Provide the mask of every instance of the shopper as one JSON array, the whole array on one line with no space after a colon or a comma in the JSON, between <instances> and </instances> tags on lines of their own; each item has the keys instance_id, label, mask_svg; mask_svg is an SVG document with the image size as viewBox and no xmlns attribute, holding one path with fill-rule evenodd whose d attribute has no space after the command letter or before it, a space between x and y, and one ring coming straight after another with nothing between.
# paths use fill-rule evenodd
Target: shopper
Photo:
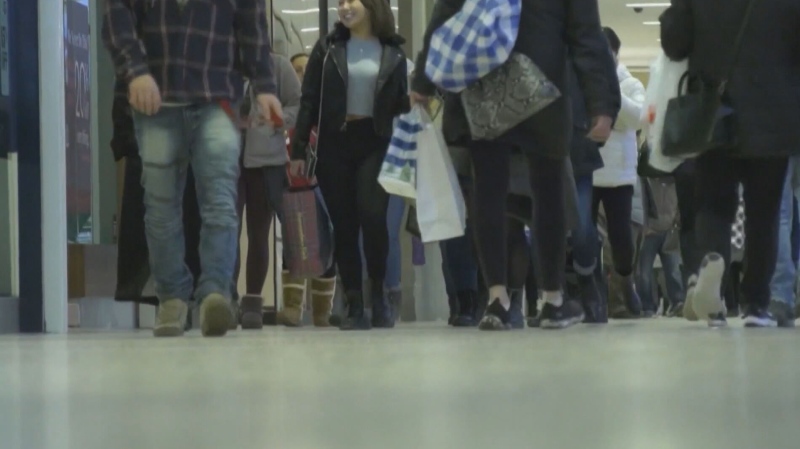
<instances>
[{"instance_id":1,"label":"shopper","mask_svg":"<svg viewBox=\"0 0 800 449\"><path fill-rule=\"evenodd\" d=\"M620 39L611 28L605 27L603 30L617 62L617 73L622 101L622 105L610 138L600 150L605 165L594 173L593 215L595 220L601 203L606 215L608 232L614 263L611 282L620 285L620 297L609 298L609 307L613 317L621 318L636 317L641 314L641 303L636 290L634 279L634 265L635 249L631 226L631 219L634 185L637 181L637 144L636 131L641 127L640 120L644 100L645 90L643 84L631 74L625 65L619 62ZM625 304L628 313L614 313L610 305L615 303Z\"/></svg>"},{"instance_id":2,"label":"shopper","mask_svg":"<svg viewBox=\"0 0 800 449\"><path fill-rule=\"evenodd\" d=\"M725 309L722 297L723 276L730 259L730 225L734 220L738 203L737 186L742 183L747 218L745 225L747 240L744 262L743 295L746 299L745 325L749 327L773 327L779 324L768 308L771 300L770 283L774 273L778 250L779 215L789 156L800 154L800 108L795 97L785 93L796 91L800 85L795 69L800 61L795 48L797 32L796 18L800 13L800 2L756 2L746 27L741 49L723 96L723 102L735 109L737 115L736 142L730 147L704 153L696 159L695 185L697 212L695 229L698 252L705 256L700 266L690 267L698 274L697 285L687 293L687 307L691 299L695 313L712 324L725 324ZM696 91L703 84L718 85L728 71L734 54L733 44L744 19L749 0L732 0L722 3L693 0L674 0L661 17L661 42L666 55L673 60L688 60L690 71L702 77L702 81L688 84L689 91Z\"/></svg>"},{"instance_id":3,"label":"shopper","mask_svg":"<svg viewBox=\"0 0 800 449\"><path fill-rule=\"evenodd\" d=\"M647 199L644 225L637 254L637 285L642 303L644 317L655 317L659 304L654 281L654 265L656 258L660 260L666 286L666 300L663 314L674 317L682 315L684 296L682 278L680 268L681 263L678 240L678 210L674 179L670 177L641 179L644 195Z\"/></svg>"},{"instance_id":4,"label":"shopper","mask_svg":"<svg viewBox=\"0 0 800 449\"><path fill-rule=\"evenodd\" d=\"M317 150L316 175L333 223L336 242L335 258L345 291L348 313L341 325L342 330L364 330L372 327L394 327L394 313L384 293L388 247L387 215L388 195L378 183L377 178L391 138L394 118L409 110L406 58L401 47L404 41L396 32L394 17L386 0L340 0L338 9L339 19L332 32L317 43L309 59L303 83L301 106L292 148L292 173L305 171L308 145L312 127L317 126L319 131ZM367 292L362 291L362 267L358 232L362 232L370 286ZM372 319L365 313L365 292L372 304Z\"/></svg>"},{"instance_id":5,"label":"shopper","mask_svg":"<svg viewBox=\"0 0 800 449\"><path fill-rule=\"evenodd\" d=\"M564 178L572 129L568 96L565 95L544 110L494 141L469 141L474 171L473 212L479 259L489 290L490 303L480 325L482 329L508 329L510 325L508 282L508 257L505 198L509 187L509 163L513 149L520 149L527 157L530 167L531 188L535 196L535 229L541 276L540 283L546 305L542 312L542 327L565 327L581 321L583 317L582 307L564 301L561 291L564 280L567 227L565 209ZM593 122L588 136L599 143L607 139L616 110L608 92L610 81L602 67L608 50L600 28L597 1L523 0L516 50L531 58L562 92L567 92L567 53L570 49L577 74L587 98L587 108ZM424 40L424 48L418 57L412 97L415 102L425 102L435 91L435 87L425 75L425 66L432 33L460 10L464 1L440 0L436 3ZM443 130L447 141L469 140L469 130L458 96L449 94L445 101Z\"/></svg>"},{"instance_id":6,"label":"shopper","mask_svg":"<svg viewBox=\"0 0 800 449\"><path fill-rule=\"evenodd\" d=\"M186 180L186 168L191 163L195 175L202 223L200 243L200 257L203 270L194 294L200 305L201 330L204 336L220 336L226 334L232 318L229 298L237 247L236 185L239 173L240 137L235 109L230 106L242 99L243 75L251 80L267 122L274 116L282 120L281 105L274 93L276 88L269 62L269 48L265 4L257 0L240 0L234 3L217 2L212 9L203 3L184 0L173 2L130 2L122 0L109 0L104 3L103 39L113 58L117 71L126 81L142 160L146 231L152 269L160 304L154 332L156 336L182 336L187 313L187 303L192 295L193 279L184 262L183 228L181 224L181 203ZM184 20L187 15L194 18L188 26Z\"/></svg>"},{"instance_id":7,"label":"shopper","mask_svg":"<svg viewBox=\"0 0 800 449\"><path fill-rule=\"evenodd\" d=\"M295 72L297 76L300 80L302 82L305 74L305 70L309 59L309 55L305 53L298 53L291 57L290 61Z\"/></svg>"},{"instance_id":8,"label":"shopper","mask_svg":"<svg viewBox=\"0 0 800 449\"><path fill-rule=\"evenodd\" d=\"M797 280L797 268L793 259L792 228L795 221L794 208L796 193L800 187L800 157L792 157L789 162L786 178L781 199L778 237L779 241L776 267L771 283L771 294L772 300L770 306L771 312L777 321L779 326L786 327L793 327L796 319L795 310L796 300L795 296Z\"/></svg>"},{"instance_id":9,"label":"shopper","mask_svg":"<svg viewBox=\"0 0 800 449\"><path fill-rule=\"evenodd\" d=\"M577 196L578 224L571 230L572 266L577 278L578 299L584 308L586 322L607 322L606 307L602 305L605 295L601 295L596 280L595 272L597 268L600 247L596 221L593 216L593 189L594 172L604 166L603 159L600 153L600 144L586 137L591 124L586 108L585 97L574 69L569 72L569 93L571 100L573 119L573 130L570 151L570 158L572 165ZM606 73L609 79L617 80L616 60L609 50L605 59ZM619 83L613 82L609 84L610 94L618 110L621 100Z\"/></svg>"}]
</instances>

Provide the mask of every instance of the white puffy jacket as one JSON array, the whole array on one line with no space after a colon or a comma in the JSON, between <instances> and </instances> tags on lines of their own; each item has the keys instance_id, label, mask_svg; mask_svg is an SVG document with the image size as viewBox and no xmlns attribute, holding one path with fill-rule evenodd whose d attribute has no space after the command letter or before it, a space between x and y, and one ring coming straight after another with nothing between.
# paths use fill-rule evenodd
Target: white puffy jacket
<instances>
[{"instance_id":1,"label":"white puffy jacket","mask_svg":"<svg viewBox=\"0 0 800 449\"><path fill-rule=\"evenodd\" d=\"M620 85L621 97L621 107L613 130L610 138L600 150L604 163L604 167L594 172L594 186L601 187L616 187L635 184L637 180L637 140L636 133L641 127L641 115L645 97L645 89L643 85L637 78L633 77L627 68L622 64L618 64L617 71Z\"/></svg>"}]
</instances>

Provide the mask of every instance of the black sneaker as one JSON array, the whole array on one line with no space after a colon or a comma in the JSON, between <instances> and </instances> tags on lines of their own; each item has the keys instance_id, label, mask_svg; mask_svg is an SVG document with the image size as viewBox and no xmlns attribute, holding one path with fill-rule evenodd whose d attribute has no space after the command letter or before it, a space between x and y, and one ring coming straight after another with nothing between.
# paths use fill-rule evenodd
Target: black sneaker
<instances>
[{"instance_id":1,"label":"black sneaker","mask_svg":"<svg viewBox=\"0 0 800 449\"><path fill-rule=\"evenodd\" d=\"M744 326L750 328L773 328L778 326L778 322L772 314L766 309L758 307L748 307L744 317Z\"/></svg>"},{"instance_id":2,"label":"black sneaker","mask_svg":"<svg viewBox=\"0 0 800 449\"><path fill-rule=\"evenodd\" d=\"M792 306L785 302L773 299L770 303L769 312L773 315L777 322L777 326L783 328L794 328L796 317Z\"/></svg>"},{"instance_id":3,"label":"black sneaker","mask_svg":"<svg viewBox=\"0 0 800 449\"><path fill-rule=\"evenodd\" d=\"M535 316L530 316L526 319L526 323L529 328L540 328L541 326L541 317L542 316L539 315Z\"/></svg>"},{"instance_id":4,"label":"black sneaker","mask_svg":"<svg viewBox=\"0 0 800 449\"><path fill-rule=\"evenodd\" d=\"M544 329L562 329L570 327L583 321L584 317L584 312L583 308L578 302L565 300L559 308L549 303L545 303L540 316L540 327Z\"/></svg>"},{"instance_id":5,"label":"black sneaker","mask_svg":"<svg viewBox=\"0 0 800 449\"><path fill-rule=\"evenodd\" d=\"M477 320L474 317L477 299L477 293L469 290L458 292L456 308L457 310L456 316L454 317L451 325L455 327L473 327L477 324Z\"/></svg>"},{"instance_id":6,"label":"black sneaker","mask_svg":"<svg viewBox=\"0 0 800 449\"><path fill-rule=\"evenodd\" d=\"M577 275L580 300L585 314L584 323L608 323L608 318L607 314L602 306L603 300L600 294L595 277L594 275Z\"/></svg>"},{"instance_id":7,"label":"black sneaker","mask_svg":"<svg viewBox=\"0 0 800 449\"><path fill-rule=\"evenodd\" d=\"M499 299L495 299L487 308L485 313L478 326L480 330L488 331L507 330L511 330L510 317L510 313L500 303Z\"/></svg>"}]
</instances>

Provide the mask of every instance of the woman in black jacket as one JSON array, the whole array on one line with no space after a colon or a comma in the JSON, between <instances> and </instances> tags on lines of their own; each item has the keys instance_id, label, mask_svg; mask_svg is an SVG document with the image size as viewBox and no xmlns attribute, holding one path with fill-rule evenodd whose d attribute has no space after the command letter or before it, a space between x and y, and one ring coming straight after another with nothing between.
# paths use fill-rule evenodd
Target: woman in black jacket
<instances>
[{"instance_id":1,"label":"woman in black jacket","mask_svg":"<svg viewBox=\"0 0 800 449\"><path fill-rule=\"evenodd\" d=\"M507 272L508 259L505 198L509 188L509 160L515 148L521 149L528 157L532 190L536 197L534 219L541 277L540 284L546 304L542 312L542 326L557 328L570 326L584 319L581 306L564 300L561 291L564 281L567 225L565 212L564 165L568 163L569 147L572 132L566 71L569 51L586 98L587 111L592 120L588 137L596 141L605 141L609 136L613 118L617 112L610 94L609 81L605 67L609 47L601 31L596 0L522 0L520 27L515 50L531 58L565 95L535 116L494 141L471 141L464 111L457 96L449 94L445 104L443 131L448 142L468 141L474 168L474 220L479 260L490 291L490 304L481 323L481 329L506 329L510 326ZM462 8L465 0L437 0L425 37L425 46L419 57L412 86L414 101L421 102L434 93L435 87L425 75L425 66L432 33Z\"/></svg>"},{"instance_id":2,"label":"woman in black jacket","mask_svg":"<svg viewBox=\"0 0 800 449\"><path fill-rule=\"evenodd\" d=\"M405 42L395 31L395 20L388 3L384 0L339 0L339 19L332 33L318 41L310 56L303 81L301 105L292 146L292 170L296 175L304 171L310 132L315 125L318 129L316 177L333 221L335 240L335 259L345 290L348 312L340 327L344 330L364 330L372 327L394 327L393 311L384 294L384 282L388 249L387 210L389 196L378 183L377 178L391 138L394 118L402 113L409 111L407 59L400 46ZM368 294L372 304L372 320L365 313L359 233L363 233L363 247L371 286Z\"/></svg>"},{"instance_id":3,"label":"woman in black jacket","mask_svg":"<svg viewBox=\"0 0 800 449\"><path fill-rule=\"evenodd\" d=\"M789 156L800 154L800 104L796 95L800 90L800 29L796 20L800 15L800 3L787 0L757 2L745 31L741 52L725 90L723 101L736 111L737 144L735 148L708 152L696 158L694 175L696 200L695 243L697 252L705 257L700 264L696 257L691 271L698 274L696 285L688 285L686 306L711 324L725 324L725 307L721 297L724 273L730 261L730 231L738 206L738 184L743 183L747 217L745 231L748 240L744 260L743 294L746 299L745 325L749 327L774 327L778 323L770 312L770 282L774 272L778 247L778 216ZM733 43L744 17L748 0L729 0L721 3L698 0L672 0L672 5L661 17L661 42L666 55L673 60L688 60L689 70L711 85L719 84L730 67L734 51Z\"/></svg>"}]
</instances>

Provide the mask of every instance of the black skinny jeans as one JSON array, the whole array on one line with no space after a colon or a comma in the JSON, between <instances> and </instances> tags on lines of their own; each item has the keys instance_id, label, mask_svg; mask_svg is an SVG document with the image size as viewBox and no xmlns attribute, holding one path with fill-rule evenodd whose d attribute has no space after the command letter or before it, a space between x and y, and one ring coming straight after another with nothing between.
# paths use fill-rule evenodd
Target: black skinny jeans
<instances>
[{"instance_id":1,"label":"black skinny jeans","mask_svg":"<svg viewBox=\"0 0 800 449\"><path fill-rule=\"evenodd\" d=\"M682 273L684 286L688 286L688 279L692 274L696 274L699 267L699 259L697 252L695 229L695 221L697 205L695 186L695 160L687 160L674 173L680 220L680 249L682 260Z\"/></svg>"},{"instance_id":2,"label":"black skinny jeans","mask_svg":"<svg viewBox=\"0 0 800 449\"><path fill-rule=\"evenodd\" d=\"M634 189L632 185L609 188L603 187L595 187L593 191L593 204L592 213L593 221L597 223L600 203L602 203L605 213L609 243L612 249L612 256L616 273L622 276L630 276L633 272L633 265L635 254L635 247L632 229L631 215Z\"/></svg>"},{"instance_id":3,"label":"black skinny jeans","mask_svg":"<svg viewBox=\"0 0 800 449\"><path fill-rule=\"evenodd\" d=\"M334 228L335 246L335 261L346 292L362 291L362 263L359 233L363 234L363 248L369 277L373 285L384 285L388 247L387 212L389 197L377 180L390 140L376 135L372 119L349 121L341 132L320 136L316 174L322 194L328 208Z\"/></svg>"},{"instance_id":4,"label":"black skinny jeans","mask_svg":"<svg viewBox=\"0 0 800 449\"><path fill-rule=\"evenodd\" d=\"M731 226L734 221L739 202L738 185L742 183L747 218L745 225L746 243L743 264L743 276L741 290L747 305L767 308L771 297L770 284L774 273L778 249L779 214L788 162L788 158L761 158L755 159L731 158L720 152L709 152L696 159L695 183L696 215L695 228L697 253L702 256L712 252L721 253L726 263L726 270L731 261ZM723 281L723 289L727 282Z\"/></svg>"},{"instance_id":5,"label":"black skinny jeans","mask_svg":"<svg viewBox=\"0 0 800 449\"><path fill-rule=\"evenodd\" d=\"M473 206L477 253L487 286L508 286L508 225L506 213L506 201L509 185L509 166L513 145L495 141L473 142L470 148L473 162L474 179ZM537 254L541 288L546 291L561 291L564 282L566 258L566 238L567 228L565 211L564 164L568 163L567 159L550 159L528 152L527 157L530 167L530 183L535 198L533 223L534 239L537 243Z\"/></svg>"}]
</instances>

